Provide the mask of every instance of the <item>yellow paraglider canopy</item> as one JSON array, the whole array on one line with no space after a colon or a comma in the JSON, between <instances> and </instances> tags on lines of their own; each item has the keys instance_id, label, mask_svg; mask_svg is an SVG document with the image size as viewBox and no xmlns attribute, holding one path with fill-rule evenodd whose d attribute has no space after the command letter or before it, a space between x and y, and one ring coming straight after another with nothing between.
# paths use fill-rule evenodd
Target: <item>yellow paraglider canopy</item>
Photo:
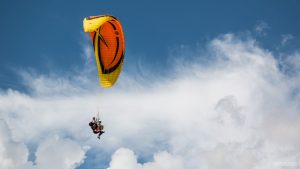
<instances>
[{"instance_id":1,"label":"yellow paraglider canopy","mask_svg":"<svg viewBox=\"0 0 300 169\"><path fill-rule=\"evenodd\" d=\"M85 32L89 32L91 39L93 42L95 56L99 73L100 81L101 86L106 88L114 85L118 78L121 71L124 60L125 47L125 43L123 30L121 25L117 18L109 15L101 15L97 16L86 17L83 21L83 27Z\"/></svg>"}]
</instances>

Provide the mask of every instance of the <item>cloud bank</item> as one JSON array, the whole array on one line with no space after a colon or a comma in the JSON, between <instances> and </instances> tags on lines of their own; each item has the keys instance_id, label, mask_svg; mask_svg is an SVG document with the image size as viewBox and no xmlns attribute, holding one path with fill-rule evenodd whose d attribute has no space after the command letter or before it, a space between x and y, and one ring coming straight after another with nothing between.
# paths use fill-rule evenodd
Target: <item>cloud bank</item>
<instances>
[{"instance_id":1,"label":"cloud bank","mask_svg":"<svg viewBox=\"0 0 300 169\"><path fill-rule=\"evenodd\" d=\"M205 52L199 53L195 52L191 60L184 59L176 62L172 75L165 77L158 76L154 79L142 80L131 74L122 73L117 86L110 90L99 89L96 83L98 79L92 78L90 70L68 75L44 75L28 72L23 74L24 80L30 90L29 94L12 90L1 91L0 100L0 135L0 168L41 168L45 169L56 168L66 169L73 168L146 169L182 169L257 168L299 168L300 164L300 115L299 96L300 76L300 54L296 52L291 55L285 56L278 60L275 54L259 46L254 39L250 37L242 38L233 34L226 34L209 42ZM88 128L88 123L91 117L99 109L106 131L99 143ZM98 165L85 165L85 161L97 161ZM96 151L99 156L90 156L86 154L91 151ZM34 154L34 158L30 158L30 154ZM32 145L37 148L28 148Z\"/></svg>"}]
</instances>

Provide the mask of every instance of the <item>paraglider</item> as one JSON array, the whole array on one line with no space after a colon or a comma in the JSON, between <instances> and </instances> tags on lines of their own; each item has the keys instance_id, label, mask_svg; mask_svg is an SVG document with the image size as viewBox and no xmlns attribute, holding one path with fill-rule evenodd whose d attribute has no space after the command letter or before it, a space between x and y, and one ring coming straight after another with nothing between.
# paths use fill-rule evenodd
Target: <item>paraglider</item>
<instances>
[{"instance_id":1,"label":"paraglider","mask_svg":"<svg viewBox=\"0 0 300 169\"><path fill-rule=\"evenodd\" d=\"M103 128L104 130L104 126L102 125L100 120L98 116L98 118L93 117L92 121L89 123L89 125L91 128L94 134L98 134L98 139L100 139L100 136L104 133Z\"/></svg>"},{"instance_id":2,"label":"paraglider","mask_svg":"<svg viewBox=\"0 0 300 169\"><path fill-rule=\"evenodd\" d=\"M122 66L124 61L125 47L125 43L123 30L121 24L118 19L113 16L109 15L99 15L97 16L91 16L83 19L83 24L84 32L89 32L90 37L93 43L95 57L97 65L100 83L103 88L108 88L113 86L116 82L122 69ZM89 124L94 134L98 134L98 140L104 132L104 126L102 125L98 114L97 118L93 117L93 120Z\"/></svg>"},{"instance_id":3,"label":"paraglider","mask_svg":"<svg viewBox=\"0 0 300 169\"><path fill-rule=\"evenodd\" d=\"M125 47L125 43L123 30L121 24L118 19L113 16L107 15L99 15L97 16L92 16L88 17L83 20L83 27L85 32L89 32L91 40L92 40L94 48L94 52L98 69L100 80L101 87L108 88L113 86L117 80L122 69L124 59Z\"/></svg>"}]
</instances>

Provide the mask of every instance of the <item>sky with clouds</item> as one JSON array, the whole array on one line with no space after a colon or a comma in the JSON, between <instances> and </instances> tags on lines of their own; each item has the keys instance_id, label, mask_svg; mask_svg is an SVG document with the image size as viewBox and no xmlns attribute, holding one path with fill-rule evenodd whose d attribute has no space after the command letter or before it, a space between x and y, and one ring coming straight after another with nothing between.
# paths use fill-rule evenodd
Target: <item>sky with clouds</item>
<instances>
[{"instance_id":1,"label":"sky with clouds","mask_svg":"<svg viewBox=\"0 0 300 169\"><path fill-rule=\"evenodd\" d=\"M282 169L300 169L300 21L299 3L297 0L231 1L202 0L178 1L140 1L136 0L120 1L107 0L103 1L90 0L82 1L39 1L35 0L23 1L0 1L0 17L2 21L0 32L0 164L0 169L196 169L219 169L224 168L241 169L263 169L267 168ZM100 88L91 42L87 34L83 32L82 21L84 17L99 14L110 14L119 18L124 28L126 41L125 65L117 83L113 88L105 89ZM91 132L88 123L98 110L106 131L100 140Z\"/></svg>"}]
</instances>

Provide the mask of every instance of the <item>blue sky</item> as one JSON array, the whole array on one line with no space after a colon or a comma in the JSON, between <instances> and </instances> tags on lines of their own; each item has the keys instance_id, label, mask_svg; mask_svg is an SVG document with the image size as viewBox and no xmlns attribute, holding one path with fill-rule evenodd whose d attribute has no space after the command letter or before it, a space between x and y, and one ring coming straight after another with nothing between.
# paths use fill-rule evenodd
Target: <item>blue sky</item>
<instances>
[{"instance_id":1,"label":"blue sky","mask_svg":"<svg viewBox=\"0 0 300 169\"><path fill-rule=\"evenodd\" d=\"M50 1L2 1L0 3L0 38L0 168L15 169L46 169L50 168L71 169L75 168L82 169L166 169L273 168L300 168L300 148L300 105L300 39L300 1L294 0L236 1L195 0L185 1L140 1L136 0L122 1L103 0L67 1L54 0ZM100 14L110 14L119 18L125 31L126 49L124 68L116 85L108 90L102 89L98 83L98 77L90 40L87 34L83 32L82 21L84 17ZM91 132L87 124L96 111L100 111L106 132L100 142L96 138Z\"/></svg>"},{"instance_id":2,"label":"blue sky","mask_svg":"<svg viewBox=\"0 0 300 169\"><path fill-rule=\"evenodd\" d=\"M83 61L80 55L82 51L80 44L82 40L82 19L87 16L102 14L111 14L116 16L121 20L125 30L127 53L125 70L137 61L164 72L166 67L173 65L167 61L167 57L172 50L180 45L194 46L198 44L203 45L213 38L224 33L233 33L251 31L260 23L266 23L268 36L257 37L263 46L271 50L279 51L294 50L299 46L299 32L300 28L299 17L299 2L295 0L283 1L228 1L224 2L216 1L143 1L80 1L30 1L25 2L19 1L1 1L1 26L1 76L3 81L18 85L19 81L13 74L12 69L32 68L40 72L59 71L67 71L75 67L81 67ZM289 34L295 37L287 47L279 47L283 35ZM5 88L12 87L2 81L1 87Z\"/></svg>"}]
</instances>

